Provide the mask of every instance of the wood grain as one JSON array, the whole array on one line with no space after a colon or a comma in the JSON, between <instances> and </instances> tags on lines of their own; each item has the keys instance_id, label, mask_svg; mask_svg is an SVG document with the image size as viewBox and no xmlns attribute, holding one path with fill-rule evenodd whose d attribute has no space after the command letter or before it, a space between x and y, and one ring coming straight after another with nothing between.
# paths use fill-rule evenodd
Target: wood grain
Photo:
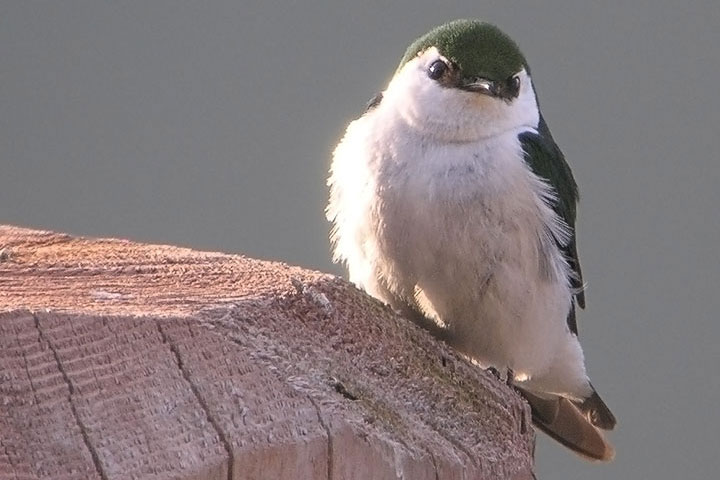
<instances>
[{"instance_id":1,"label":"wood grain","mask_svg":"<svg viewBox=\"0 0 720 480\"><path fill-rule=\"evenodd\" d=\"M534 438L528 407L516 393L375 300L336 277L280 263L161 245L145 245L123 240L78 238L56 233L0 226L0 463L0 479L341 479L531 479Z\"/></svg>"}]
</instances>

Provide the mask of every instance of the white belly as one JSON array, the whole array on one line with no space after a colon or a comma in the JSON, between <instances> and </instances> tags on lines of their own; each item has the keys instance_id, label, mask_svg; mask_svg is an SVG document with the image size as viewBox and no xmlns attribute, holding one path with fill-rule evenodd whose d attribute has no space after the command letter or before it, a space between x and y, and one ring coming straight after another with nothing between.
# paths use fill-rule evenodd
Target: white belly
<instances>
[{"instance_id":1,"label":"white belly","mask_svg":"<svg viewBox=\"0 0 720 480\"><path fill-rule=\"evenodd\" d=\"M352 280L373 295L393 304L399 299L415 306L449 330L452 344L486 366L511 367L518 377L547 377L551 384L556 376L574 383L585 377L582 355L577 339L569 333L566 323L572 296L567 277L568 268L549 231L561 232L562 226L543 198L547 191L525 164L516 131L492 140L477 143L435 144L410 139L398 147L379 148L357 136L355 144L347 144L347 156L340 146L336 152L331 181L336 194L331 201L329 215L335 214L336 257L347 262ZM547 389L566 390L566 385L552 385ZM559 371L570 365L576 372Z\"/></svg>"},{"instance_id":2,"label":"white belly","mask_svg":"<svg viewBox=\"0 0 720 480\"><path fill-rule=\"evenodd\" d=\"M524 163L516 132L505 137L481 144L444 145L426 148L424 155L389 158L378 172L379 216L384 224L377 229L381 277L386 278L391 291L415 302L426 314L445 324L453 334L456 346L485 364L511 368L519 374L531 375L547 370L557 347L555 339L563 337L571 296L564 264L548 266L547 262L562 263L562 258L554 242L547 242L548 222L553 221L539 205L542 200L531 173Z\"/></svg>"}]
</instances>

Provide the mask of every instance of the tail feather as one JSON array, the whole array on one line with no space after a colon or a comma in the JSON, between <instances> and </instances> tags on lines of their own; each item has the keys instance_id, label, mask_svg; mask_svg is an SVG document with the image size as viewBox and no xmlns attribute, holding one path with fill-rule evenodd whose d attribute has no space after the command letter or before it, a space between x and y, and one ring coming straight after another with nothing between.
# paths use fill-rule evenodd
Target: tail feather
<instances>
[{"instance_id":1,"label":"tail feather","mask_svg":"<svg viewBox=\"0 0 720 480\"><path fill-rule=\"evenodd\" d=\"M594 389L593 390L593 394L577 406L587 417L593 425L604 430L612 430L616 425L616 419L610 410Z\"/></svg>"},{"instance_id":2,"label":"tail feather","mask_svg":"<svg viewBox=\"0 0 720 480\"><path fill-rule=\"evenodd\" d=\"M615 453L613 446L607 441L601 431L593 425L586 414L571 401L563 397L557 397L550 399L540 397L524 390L519 390L529 402L533 413L533 422L535 426L566 447L589 460L607 462L613 460ZM556 406L551 406L552 402Z\"/></svg>"},{"instance_id":3,"label":"tail feather","mask_svg":"<svg viewBox=\"0 0 720 480\"><path fill-rule=\"evenodd\" d=\"M543 431L557 441L578 454L590 460L606 462L613 460L615 456L615 451L612 445L606 440L601 432L589 422L583 413L571 402L560 396L558 400L559 407L557 416L554 422L547 424L536 418L534 424Z\"/></svg>"},{"instance_id":4,"label":"tail feather","mask_svg":"<svg viewBox=\"0 0 720 480\"><path fill-rule=\"evenodd\" d=\"M534 421L540 421L546 424L550 424L556 420L559 412L559 402L557 401L557 397L545 398L534 394L526 390L520 388L516 387L531 406Z\"/></svg>"}]
</instances>

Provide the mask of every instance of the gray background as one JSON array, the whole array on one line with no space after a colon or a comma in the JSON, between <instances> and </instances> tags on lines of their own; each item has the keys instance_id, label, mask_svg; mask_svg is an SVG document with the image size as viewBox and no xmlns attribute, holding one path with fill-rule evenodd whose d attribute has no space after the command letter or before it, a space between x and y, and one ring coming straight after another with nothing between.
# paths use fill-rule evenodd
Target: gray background
<instances>
[{"instance_id":1,"label":"gray background","mask_svg":"<svg viewBox=\"0 0 720 480\"><path fill-rule=\"evenodd\" d=\"M620 428L612 436L619 452L614 465L589 465L542 437L536 454L540 479L702 479L720 476L719 428L720 306L718 241L720 237L720 168L717 150L720 133L720 4L716 1L462 1L337 1L273 2L266 0L197 2L171 1L0 1L0 222L242 253L340 273L330 262L324 211L329 154L349 121L360 113L370 96L385 86L408 42L432 26L457 17L476 16L496 22L520 43L531 65L546 119L576 172L582 195L579 224L580 252L589 285L587 310L580 315L580 330L592 379L619 418Z\"/></svg>"}]
</instances>

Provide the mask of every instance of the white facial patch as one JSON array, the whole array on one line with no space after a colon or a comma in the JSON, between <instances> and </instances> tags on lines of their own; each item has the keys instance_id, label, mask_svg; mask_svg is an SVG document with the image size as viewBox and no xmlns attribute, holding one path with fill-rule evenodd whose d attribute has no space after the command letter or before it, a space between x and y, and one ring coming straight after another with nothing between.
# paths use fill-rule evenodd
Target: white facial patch
<instances>
[{"instance_id":1,"label":"white facial patch","mask_svg":"<svg viewBox=\"0 0 720 480\"><path fill-rule=\"evenodd\" d=\"M539 121L539 112L530 77L524 69L517 73L521 83L518 97L509 102L482 94L444 86L428 76L428 67L437 60L446 60L435 47L431 47L414 59L406 63L393 79L384 93L383 102L396 109L409 125L426 135L452 142L467 142L496 136L522 127L536 129Z\"/></svg>"}]
</instances>

